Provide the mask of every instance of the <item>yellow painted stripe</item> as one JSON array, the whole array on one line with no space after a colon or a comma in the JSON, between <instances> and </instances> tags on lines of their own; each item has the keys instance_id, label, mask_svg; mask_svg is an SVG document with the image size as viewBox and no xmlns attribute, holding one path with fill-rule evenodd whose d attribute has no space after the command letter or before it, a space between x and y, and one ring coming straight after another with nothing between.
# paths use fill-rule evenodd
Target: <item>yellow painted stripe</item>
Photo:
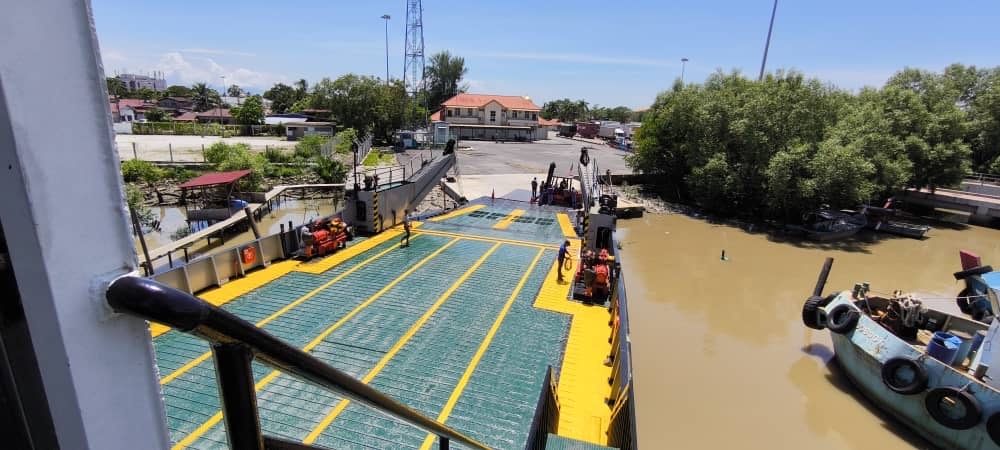
<instances>
[{"instance_id":1,"label":"yellow painted stripe","mask_svg":"<svg viewBox=\"0 0 1000 450\"><path fill-rule=\"evenodd\" d=\"M571 325L562 363L558 385L558 394L560 402L559 435L602 445L606 444L605 428L610 421L610 412L604 400L610 389L607 382L612 370L602 363L611 351L608 339L612 329L607 325L609 317L606 309L590 307L568 300L570 285L557 283L557 264L553 264L534 304L536 308L566 313L572 315Z\"/></svg>"},{"instance_id":2,"label":"yellow painted stripe","mask_svg":"<svg viewBox=\"0 0 1000 450\"><path fill-rule=\"evenodd\" d=\"M357 244L349 246L335 253L316 262L302 263L296 267L296 271L318 274L322 273L349 259L361 254L386 242L396 238L402 233L398 230L394 230L378 234Z\"/></svg>"},{"instance_id":3,"label":"yellow painted stripe","mask_svg":"<svg viewBox=\"0 0 1000 450\"><path fill-rule=\"evenodd\" d=\"M509 227L516 219L525 213L525 210L519 209L515 209L503 219L493 226L494 229L505 229Z\"/></svg>"},{"instance_id":4,"label":"yellow painted stripe","mask_svg":"<svg viewBox=\"0 0 1000 450\"><path fill-rule=\"evenodd\" d=\"M437 222L449 219L466 214L476 211L485 207L485 204L476 204L463 208L454 210L448 213L430 218L427 220L433 222Z\"/></svg>"},{"instance_id":5,"label":"yellow painted stripe","mask_svg":"<svg viewBox=\"0 0 1000 450\"><path fill-rule=\"evenodd\" d=\"M270 322L334 284L368 264L380 258L386 254L396 249L394 246L389 248L365 260L329 281L307 293L268 316L255 324L257 327L261 327ZM161 378L160 384L165 385L176 378L185 373L207 359L211 356L211 351L204 353L168 375Z\"/></svg>"},{"instance_id":6,"label":"yellow painted stripe","mask_svg":"<svg viewBox=\"0 0 1000 450\"><path fill-rule=\"evenodd\" d=\"M557 220L559 224L564 236L567 237L576 238L577 236L576 232L567 214L563 213L557 213Z\"/></svg>"},{"instance_id":7,"label":"yellow painted stripe","mask_svg":"<svg viewBox=\"0 0 1000 450\"><path fill-rule=\"evenodd\" d=\"M483 255L460 277L438 299L406 332L372 369L360 380L367 384L374 378L441 306L484 262L501 244L496 243ZM306 444L312 444L337 416L346 408L350 401L344 398L330 413L329 412L302 442Z\"/></svg>"},{"instance_id":8,"label":"yellow painted stripe","mask_svg":"<svg viewBox=\"0 0 1000 450\"><path fill-rule=\"evenodd\" d=\"M557 244L542 244L534 242L525 241L490 237L484 237L468 234L450 232L435 230L425 229L420 232L425 234L449 237L456 237L465 240L470 240L488 242L492 243L497 242L514 245L526 246L536 248L544 248L557 249L561 243Z\"/></svg>"},{"instance_id":9,"label":"yellow painted stripe","mask_svg":"<svg viewBox=\"0 0 1000 450\"><path fill-rule=\"evenodd\" d=\"M447 420L462 394L468 382L491 343L495 335L517 297L535 268L544 252L544 249L539 249L537 254L526 270L492 325L485 338L477 350L441 412L437 418L438 422L443 423ZM432 446L436 435L428 434L420 450L428 450Z\"/></svg>"},{"instance_id":10,"label":"yellow painted stripe","mask_svg":"<svg viewBox=\"0 0 1000 450\"><path fill-rule=\"evenodd\" d=\"M388 291L397 284L408 277L419 268L459 240L455 239L450 241L434 252L415 264L409 269L370 297L307 344L302 350L308 352L324 340L330 334ZM185 448L223 419L221 411L214 415L189 435L172 447L173 450L177 450ZM263 379L255 385L255 390L258 391L263 388L278 376L279 372L275 370L271 372Z\"/></svg>"}]
</instances>

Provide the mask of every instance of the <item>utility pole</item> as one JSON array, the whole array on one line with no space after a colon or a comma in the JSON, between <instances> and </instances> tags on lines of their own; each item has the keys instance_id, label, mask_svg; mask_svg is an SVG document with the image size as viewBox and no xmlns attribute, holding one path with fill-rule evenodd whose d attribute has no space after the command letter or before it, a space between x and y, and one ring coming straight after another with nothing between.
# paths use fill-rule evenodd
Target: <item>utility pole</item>
<instances>
[{"instance_id":1,"label":"utility pole","mask_svg":"<svg viewBox=\"0 0 1000 450\"><path fill-rule=\"evenodd\" d=\"M681 82L683 85L684 79L686 62L690 61L689 60L688 58L684 57L681 59L682 65Z\"/></svg>"},{"instance_id":2,"label":"utility pole","mask_svg":"<svg viewBox=\"0 0 1000 450\"><path fill-rule=\"evenodd\" d=\"M386 84L388 87L390 78L389 67L389 58L388 35L388 23L391 17L387 14L385 14L380 17L385 20L385 44L386 66Z\"/></svg>"},{"instance_id":3,"label":"utility pole","mask_svg":"<svg viewBox=\"0 0 1000 450\"><path fill-rule=\"evenodd\" d=\"M224 138L224 126L222 122L222 113L221 115L222 108L221 99L220 97L220 101L217 106L217 110L219 119L219 123L222 130L219 135ZM223 94L226 89L225 79L226 77L222 74L222 86ZM221 93L220 96L221 97Z\"/></svg>"},{"instance_id":4,"label":"utility pole","mask_svg":"<svg viewBox=\"0 0 1000 450\"><path fill-rule=\"evenodd\" d=\"M777 5L777 0L774 0L773 7L768 30L764 52L758 80L760 82L763 78L768 52L772 33L775 16Z\"/></svg>"},{"instance_id":5,"label":"utility pole","mask_svg":"<svg viewBox=\"0 0 1000 450\"><path fill-rule=\"evenodd\" d=\"M412 94L412 101L416 102L418 96L424 88L425 65L424 54L424 42L422 20L422 0L407 0L405 53L404 66L404 74L405 84ZM416 125L425 124L427 118L423 117L407 123L405 125ZM404 109L404 121L408 112ZM426 111L428 105L424 105Z\"/></svg>"}]
</instances>

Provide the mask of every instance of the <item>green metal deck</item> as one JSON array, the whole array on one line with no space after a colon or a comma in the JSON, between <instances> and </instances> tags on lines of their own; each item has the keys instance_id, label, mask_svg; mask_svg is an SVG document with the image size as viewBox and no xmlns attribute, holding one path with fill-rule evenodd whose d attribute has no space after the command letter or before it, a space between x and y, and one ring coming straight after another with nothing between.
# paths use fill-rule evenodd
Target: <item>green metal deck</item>
<instances>
[{"instance_id":1,"label":"green metal deck","mask_svg":"<svg viewBox=\"0 0 1000 450\"><path fill-rule=\"evenodd\" d=\"M523 448L547 365L559 369L569 329L569 316L531 307L550 269L562 234L553 212L534 209L502 231L491 227L519 205L498 201L476 212L437 222L426 222L415 231L410 248L401 248L391 239L318 275L293 271L226 304L223 308L253 323L262 320L324 285L329 285L264 325L263 329L348 373L430 417L437 418L453 396L457 398L445 423L493 448ZM341 397L255 363L261 423L266 433L302 441L313 435L315 445L336 449L371 448L419 448L427 436L423 432L353 402L339 407ZM219 401L212 358L184 367L210 349L203 341L172 330L154 339L161 377L171 377L163 386L171 441L180 448L227 448L224 424L219 418ZM489 338L489 343L461 391L456 390L479 348ZM502 312L504 316L493 336L488 332Z\"/></svg>"}]
</instances>

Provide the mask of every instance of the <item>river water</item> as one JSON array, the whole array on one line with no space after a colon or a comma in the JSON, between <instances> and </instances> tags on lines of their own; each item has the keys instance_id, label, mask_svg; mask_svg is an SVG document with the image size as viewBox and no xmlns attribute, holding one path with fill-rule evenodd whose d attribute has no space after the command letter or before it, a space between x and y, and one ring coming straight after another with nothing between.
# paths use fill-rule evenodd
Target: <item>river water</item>
<instances>
[{"instance_id":1,"label":"river water","mask_svg":"<svg viewBox=\"0 0 1000 450\"><path fill-rule=\"evenodd\" d=\"M896 289L920 293L931 303L954 305L951 299L961 288L951 275L960 269L958 250L967 249L979 253L985 264L1000 264L1000 230L961 225L935 226L924 240L866 235L846 243L818 244L793 241L676 214L662 215L647 214L644 218L619 221L623 263L629 297L639 442L642 448L867 449L931 448L928 444L867 402L837 370L828 331L812 331L801 324L801 305L810 294L826 256L836 258L824 293L851 289L855 282L870 281L873 291L885 293ZM720 260L724 249L728 260Z\"/></svg>"}]
</instances>

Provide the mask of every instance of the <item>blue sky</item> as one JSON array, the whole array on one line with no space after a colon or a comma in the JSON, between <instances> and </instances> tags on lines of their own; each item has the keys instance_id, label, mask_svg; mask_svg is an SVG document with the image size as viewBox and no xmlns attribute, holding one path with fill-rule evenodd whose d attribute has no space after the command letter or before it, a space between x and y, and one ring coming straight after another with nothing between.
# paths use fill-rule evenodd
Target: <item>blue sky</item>
<instances>
[{"instance_id":1,"label":"blue sky","mask_svg":"<svg viewBox=\"0 0 1000 450\"><path fill-rule=\"evenodd\" d=\"M424 0L423 24L426 55L445 49L465 58L470 92L530 96L537 104L560 98L583 99L602 106L647 107L659 92L669 87L681 72L681 58L687 57L684 81L699 82L717 69L736 69L753 78L758 74L773 0L551 1ZM217 87L225 78L258 93L276 82L290 82L302 78L313 81L350 72L385 77L385 23L379 16L389 13L389 71L394 79L403 76L406 0L205 1L142 2L115 0L91 0L106 73L164 71L170 84L190 84L201 80ZM903 66L939 70L953 62L987 67L1000 66L1000 1L839 0L841 1L785 0L779 3L766 69L792 68L847 89L879 85Z\"/></svg>"}]
</instances>

